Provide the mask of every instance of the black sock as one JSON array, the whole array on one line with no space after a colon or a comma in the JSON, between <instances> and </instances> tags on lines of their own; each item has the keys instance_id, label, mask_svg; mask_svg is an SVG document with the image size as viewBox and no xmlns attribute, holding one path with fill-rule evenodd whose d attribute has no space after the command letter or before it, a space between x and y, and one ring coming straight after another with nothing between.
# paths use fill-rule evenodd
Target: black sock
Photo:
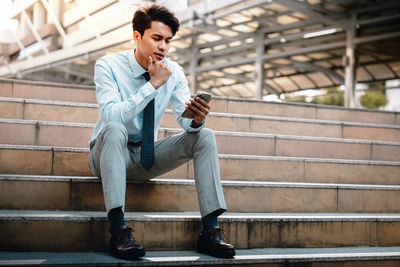
<instances>
[{"instance_id":1,"label":"black sock","mask_svg":"<svg viewBox=\"0 0 400 267\"><path fill-rule=\"evenodd\" d=\"M109 227L109 232L112 234L116 232L119 228L125 225L124 214L122 210L122 207L112 208L108 213Z\"/></svg>"},{"instance_id":2,"label":"black sock","mask_svg":"<svg viewBox=\"0 0 400 267\"><path fill-rule=\"evenodd\" d=\"M210 214L209 214L202 218L202 223L203 227L202 232L204 234L208 232L211 229L219 226L218 223L218 212L214 212Z\"/></svg>"}]
</instances>

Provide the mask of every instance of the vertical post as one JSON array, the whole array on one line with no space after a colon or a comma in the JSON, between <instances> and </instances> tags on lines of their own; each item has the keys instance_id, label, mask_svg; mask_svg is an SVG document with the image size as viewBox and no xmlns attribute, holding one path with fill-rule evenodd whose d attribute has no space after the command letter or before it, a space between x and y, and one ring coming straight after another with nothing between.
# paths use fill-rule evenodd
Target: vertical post
<instances>
[{"instance_id":1,"label":"vertical post","mask_svg":"<svg viewBox=\"0 0 400 267\"><path fill-rule=\"evenodd\" d=\"M45 23L46 21L46 15L45 10L41 3L39 2L38 2L34 4L33 8L33 12L32 21L33 25L36 30L40 29Z\"/></svg>"},{"instance_id":2,"label":"vertical post","mask_svg":"<svg viewBox=\"0 0 400 267\"><path fill-rule=\"evenodd\" d=\"M354 40L356 35L355 22L355 15L353 15L348 24L348 28L346 30L346 43L345 66L345 107L356 108L355 93L355 44Z\"/></svg>"},{"instance_id":3,"label":"vertical post","mask_svg":"<svg viewBox=\"0 0 400 267\"><path fill-rule=\"evenodd\" d=\"M190 60L190 76L189 85L191 93L194 94L196 93L198 89L197 86L197 77L196 79L197 74L196 72L198 59L197 55L198 51L197 40L197 36L194 36L192 39L191 51Z\"/></svg>"},{"instance_id":4,"label":"vertical post","mask_svg":"<svg viewBox=\"0 0 400 267\"><path fill-rule=\"evenodd\" d=\"M256 48L255 70L255 93L254 95L255 99L261 100L263 95L264 81L265 80L264 61L263 62L262 57L264 54L265 45L264 44L264 36L263 34L259 34L256 38L255 42Z\"/></svg>"},{"instance_id":5,"label":"vertical post","mask_svg":"<svg viewBox=\"0 0 400 267\"><path fill-rule=\"evenodd\" d=\"M48 3L47 0L41 0L41 1L45 8L47 12L47 23L54 23L54 24L62 38L63 38L64 43L63 44L64 47L69 47L70 45L65 32L62 26L62 11L64 7L63 4L65 2L58 0L50 0Z\"/></svg>"}]
</instances>

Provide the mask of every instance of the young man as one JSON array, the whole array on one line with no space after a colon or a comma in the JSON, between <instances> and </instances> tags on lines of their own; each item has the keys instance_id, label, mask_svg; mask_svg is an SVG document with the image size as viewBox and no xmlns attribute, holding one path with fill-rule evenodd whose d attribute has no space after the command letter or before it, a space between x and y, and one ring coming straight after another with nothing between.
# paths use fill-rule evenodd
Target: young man
<instances>
[{"instance_id":1,"label":"young man","mask_svg":"<svg viewBox=\"0 0 400 267\"><path fill-rule=\"evenodd\" d=\"M137 243L132 235L132 229L126 226L124 216L126 178L131 179L147 180L167 172L192 159L194 163L196 184L203 227L197 242L197 251L220 257L232 257L236 254L234 247L223 240L221 230L218 226L217 217L227 209L220 181L218 157L215 137L212 131L204 129L205 119L211 107L201 98L191 99L187 81L179 64L166 59L171 40L179 28L179 22L173 13L163 6L155 5L136 10L132 22L134 31L133 37L137 45L135 51L127 51L102 57L96 62L95 72L96 95L99 108L99 119L95 127L90 144L91 148L89 162L92 172L101 178L102 182L106 209L109 221L110 241L110 253L117 258L132 259L145 255L144 247ZM185 131L184 133L154 142L163 116L169 102L178 122ZM186 108L195 116L192 120L179 117Z\"/></svg>"}]
</instances>

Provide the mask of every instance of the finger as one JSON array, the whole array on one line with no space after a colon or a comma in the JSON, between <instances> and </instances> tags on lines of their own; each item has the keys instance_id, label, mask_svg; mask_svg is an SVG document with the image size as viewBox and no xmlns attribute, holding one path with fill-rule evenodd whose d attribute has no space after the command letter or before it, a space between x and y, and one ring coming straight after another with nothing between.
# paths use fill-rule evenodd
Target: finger
<instances>
[{"instance_id":1,"label":"finger","mask_svg":"<svg viewBox=\"0 0 400 267\"><path fill-rule=\"evenodd\" d=\"M204 105L194 100L191 100L193 104L194 105L204 113L207 114L209 113L209 111L207 107L209 107L207 103L203 100L203 102L206 104Z\"/></svg>"},{"instance_id":2,"label":"finger","mask_svg":"<svg viewBox=\"0 0 400 267\"><path fill-rule=\"evenodd\" d=\"M160 62L160 64L161 68L169 71L170 70L168 66L165 62Z\"/></svg>"},{"instance_id":3,"label":"finger","mask_svg":"<svg viewBox=\"0 0 400 267\"><path fill-rule=\"evenodd\" d=\"M148 58L148 63L147 61L148 65L148 68L154 64L153 59L150 55Z\"/></svg>"},{"instance_id":4,"label":"finger","mask_svg":"<svg viewBox=\"0 0 400 267\"><path fill-rule=\"evenodd\" d=\"M207 101L204 100L200 97L196 97L196 101L202 104L202 105L208 109L210 109L210 107Z\"/></svg>"},{"instance_id":5,"label":"finger","mask_svg":"<svg viewBox=\"0 0 400 267\"><path fill-rule=\"evenodd\" d=\"M205 113L194 105L191 105L187 108L191 109L188 111L193 111L192 115L196 117L197 116L201 118L204 118L206 116Z\"/></svg>"}]
</instances>

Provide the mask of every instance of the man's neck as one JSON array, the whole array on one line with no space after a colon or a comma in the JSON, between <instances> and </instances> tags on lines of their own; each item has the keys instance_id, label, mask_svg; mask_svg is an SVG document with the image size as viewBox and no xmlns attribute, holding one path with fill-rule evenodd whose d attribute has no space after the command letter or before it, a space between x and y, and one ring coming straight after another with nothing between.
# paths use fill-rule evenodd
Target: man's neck
<instances>
[{"instance_id":1,"label":"man's neck","mask_svg":"<svg viewBox=\"0 0 400 267\"><path fill-rule=\"evenodd\" d=\"M134 55L136 60L140 66L144 68L146 70L148 69L147 60L148 59L143 59L140 57L138 52L136 48L134 51Z\"/></svg>"}]
</instances>

